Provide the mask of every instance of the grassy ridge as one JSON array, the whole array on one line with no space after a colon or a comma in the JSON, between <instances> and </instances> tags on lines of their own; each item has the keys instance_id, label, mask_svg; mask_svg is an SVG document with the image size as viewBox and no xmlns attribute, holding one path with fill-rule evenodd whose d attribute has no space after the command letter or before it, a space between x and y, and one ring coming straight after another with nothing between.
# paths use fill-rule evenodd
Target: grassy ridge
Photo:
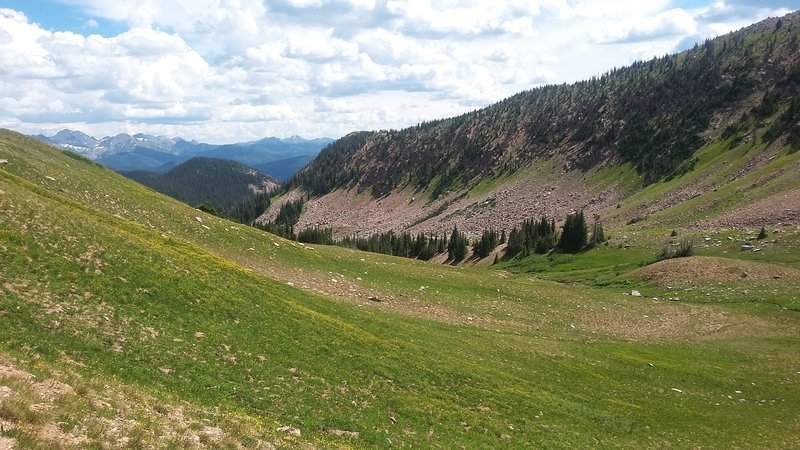
<instances>
[{"instance_id":1,"label":"grassy ridge","mask_svg":"<svg viewBox=\"0 0 800 450\"><path fill-rule=\"evenodd\" d=\"M187 401L198 408L248 417L262 425L237 432L245 446L264 439L280 444L277 425L297 426L303 434L284 445L379 447L395 446L496 448L633 446L797 446L800 379L792 362L800 357L797 316L790 311L765 311L752 304L699 305L643 300L621 294L629 288L572 286L502 272L442 266L330 247L307 248L205 215L97 167L67 158L54 150L5 131L0 136L0 158L10 160L0 171L0 347L6 358L58 368L66 358L79 364L70 369L85 377L109 378L166 402ZM79 435L79 423L68 422L63 431ZM380 304L366 300L368 292L385 300ZM331 430L358 432L358 436L331 434Z\"/></svg>"}]
</instances>

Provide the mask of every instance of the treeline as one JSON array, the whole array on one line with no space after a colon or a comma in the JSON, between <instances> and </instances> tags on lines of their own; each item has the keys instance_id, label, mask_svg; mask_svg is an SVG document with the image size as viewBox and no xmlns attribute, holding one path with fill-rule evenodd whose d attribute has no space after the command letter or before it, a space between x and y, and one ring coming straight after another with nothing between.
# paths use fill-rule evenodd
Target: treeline
<instances>
[{"instance_id":1,"label":"treeline","mask_svg":"<svg viewBox=\"0 0 800 450\"><path fill-rule=\"evenodd\" d=\"M270 207L270 193L250 193L247 197L237 204L223 211L222 215L226 218L247 225L253 224L255 220Z\"/></svg>"},{"instance_id":2,"label":"treeline","mask_svg":"<svg viewBox=\"0 0 800 450\"><path fill-rule=\"evenodd\" d=\"M282 204L274 222L256 225L262 229L285 238L311 244L333 245L377 253L427 261L440 254L447 254L447 260L454 263L462 261L467 257L471 242L466 235L455 226L449 235L398 233L391 231L374 234L368 237L349 236L339 240L334 239L332 228L310 227L295 234L295 227L303 210L304 198ZM512 229L507 236L505 230L485 229L479 238L474 240L471 247L473 258L480 259L488 257L501 245L508 243L502 256L505 260L537 254L543 254L553 251L575 253L605 241L605 236L600 218L596 215L590 228L587 224L582 210L566 217L561 233L557 231L555 220L543 216L538 220L528 219Z\"/></svg>"},{"instance_id":3,"label":"treeline","mask_svg":"<svg viewBox=\"0 0 800 450\"><path fill-rule=\"evenodd\" d=\"M505 229L499 234L495 229L488 229L483 231L481 237L473 243L472 251L474 255L481 259L489 256L496 247L505 243L506 240Z\"/></svg>"},{"instance_id":4,"label":"treeline","mask_svg":"<svg viewBox=\"0 0 800 450\"><path fill-rule=\"evenodd\" d=\"M299 220L305 200L302 196L300 199L285 202L280 208L278 214L274 220L264 224L254 223L256 227L268 232L272 233L290 240L299 240L299 236L295 232L295 226ZM309 238L307 237L314 234L309 231L304 237Z\"/></svg>"},{"instance_id":5,"label":"treeline","mask_svg":"<svg viewBox=\"0 0 800 450\"><path fill-rule=\"evenodd\" d=\"M446 236L441 236L420 234L414 235L407 232L397 234L392 231L381 233L376 233L367 238L353 236L345 238L335 244L345 247L371 252L423 260L429 260L438 254L444 253L448 247L448 240Z\"/></svg>"},{"instance_id":6,"label":"treeline","mask_svg":"<svg viewBox=\"0 0 800 450\"><path fill-rule=\"evenodd\" d=\"M239 203L226 209L220 210L210 202L206 201L194 206L195 208L204 212L240 223L247 225L254 225L256 220L270 205L270 194L266 193L251 193Z\"/></svg>"},{"instance_id":7,"label":"treeline","mask_svg":"<svg viewBox=\"0 0 800 450\"><path fill-rule=\"evenodd\" d=\"M509 234L508 243L505 255L507 259L518 255L527 256L533 253L543 254L553 249L557 241L557 237L556 226L554 220L548 221L547 217L543 216L538 222L532 219L525 220L519 227L514 227Z\"/></svg>"}]
</instances>

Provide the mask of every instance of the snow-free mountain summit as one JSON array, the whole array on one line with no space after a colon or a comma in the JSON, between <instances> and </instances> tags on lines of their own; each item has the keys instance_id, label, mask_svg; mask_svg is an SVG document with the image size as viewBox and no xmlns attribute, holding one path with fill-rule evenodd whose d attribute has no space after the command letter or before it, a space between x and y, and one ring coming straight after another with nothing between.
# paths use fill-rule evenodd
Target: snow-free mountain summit
<instances>
[{"instance_id":1,"label":"snow-free mountain summit","mask_svg":"<svg viewBox=\"0 0 800 450\"><path fill-rule=\"evenodd\" d=\"M63 130L52 136L37 135L36 138L87 157L115 170L122 171L141 171L164 172L196 156L226 159L250 166L280 180L288 178L318 154L320 150L333 140L328 138L310 139L294 136L284 139L269 137L257 141L220 145L215 145L175 138L142 134L129 135L124 133L98 139L78 131Z\"/></svg>"}]
</instances>

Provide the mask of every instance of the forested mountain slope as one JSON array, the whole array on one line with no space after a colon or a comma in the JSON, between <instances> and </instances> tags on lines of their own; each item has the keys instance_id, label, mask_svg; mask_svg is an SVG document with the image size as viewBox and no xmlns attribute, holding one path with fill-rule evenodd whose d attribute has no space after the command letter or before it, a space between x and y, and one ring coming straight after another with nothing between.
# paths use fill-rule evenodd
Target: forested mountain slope
<instances>
[{"instance_id":1,"label":"forested mountain slope","mask_svg":"<svg viewBox=\"0 0 800 450\"><path fill-rule=\"evenodd\" d=\"M254 169L233 161L213 158L195 157L162 174L140 171L122 173L127 177L139 182L157 191L194 206L204 203L208 203L221 212L232 208L258 193L267 193L276 189L279 185L273 178Z\"/></svg>"},{"instance_id":2,"label":"forested mountain slope","mask_svg":"<svg viewBox=\"0 0 800 450\"><path fill-rule=\"evenodd\" d=\"M614 69L600 77L568 85L547 86L524 92L481 110L450 119L427 122L404 130L353 133L329 145L316 159L287 183L288 199L304 194L313 197L300 224L331 226L341 234L392 228L429 230L447 228L451 223L476 218L495 226L507 226L533 214L586 209L611 215L619 202L633 211L648 205L625 205L625 199L643 189L682 177L697 169L697 156L718 144L729 149L748 148L747 154L736 156L746 168L730 178L739 178L769 159L800 150L800 46L800 12L769 20L697 45L688 51ZM668 193L665 208L688 195L683 185ZM369 221L367 210L385 218ZM718 167L712 164L704 169L713 173ZM619 220L635 219L637 211Z\"/></svg>"}]
</instances>

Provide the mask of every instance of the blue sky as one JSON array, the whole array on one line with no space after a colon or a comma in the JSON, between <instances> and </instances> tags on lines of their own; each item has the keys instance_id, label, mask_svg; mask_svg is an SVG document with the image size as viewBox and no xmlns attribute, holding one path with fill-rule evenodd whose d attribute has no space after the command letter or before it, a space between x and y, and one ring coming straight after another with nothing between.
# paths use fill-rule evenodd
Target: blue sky
<instances>
[{"instance_id":1,"label":"blue sky","mask_svg":"<svg viewBox=\"0 0 800 450\"><path fill-rule=\"evenodd\" d=\"M99 137L124 132L148 132L218 143L248 140L268 136L338 137L354 130L399 128L476 109L535 86L585 79L614 67L680 50L697 42L800 7L800 0L508 0L503 2L463 0L0 0L0 126L25 132L51 134L63 128L77 129Z\"/></svg>"},{"instance_id":2,"label":"blue sky","mask_svg":"<svg viewBox=\"0 0 800 450\"><path fill-rule=\"evenodd\" d=\"M69 31L85 35L92 34L97 34L107 37L111 37L127 30L129 26L124 22L112 21L86 13L81 8L56 1L44 0L33 1L29 0L1 0L0 7L8 8L24 12L30 20L49 30L56 31Z\"/></svg>"}]
</instances>

